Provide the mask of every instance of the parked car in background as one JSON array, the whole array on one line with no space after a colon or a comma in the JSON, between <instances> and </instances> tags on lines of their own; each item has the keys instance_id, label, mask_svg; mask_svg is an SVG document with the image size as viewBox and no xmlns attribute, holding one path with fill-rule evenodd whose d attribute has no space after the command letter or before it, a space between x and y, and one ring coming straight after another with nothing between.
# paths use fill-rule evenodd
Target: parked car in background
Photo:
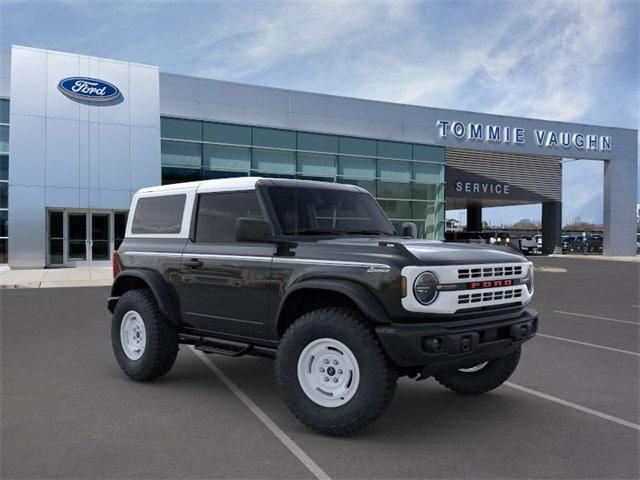
<instances>
[{"instance_id":1,"label":"parked car in background","mask_svg":"<svg viewBox=\"0 0 640 480\"><path fill-rule=\"evenodd\" d=\"M519 245L512 245L512 240L510 235L508 232L500 231L473 231L451 232L445 232L445 241L460 243L470 243L485 244L499 246L512 246L517 249Z\"/></svg>"},{"instance_id":2,"label":"parked car in background","mask_svg":"<svg viewBox=\"0 0 640 480\"><path fill-rule=\"evenodd\" d=\"M562 246L563 253L567 254L601 254L603 251L603 236L599 234L592 235L563 235Z\"/></svg>"},{"instance_id":3,"label":"parked car in background","mask_svg":"<svg viewBox=\"0 0 640 480\"><path fill-rule=\"evenodd\" d=\"M512 242L525 254L527 255L540 253L538 246L537 240L533 237L523 237L518 239L516 243L512 237Z\"/></svg>"}]
</instances>

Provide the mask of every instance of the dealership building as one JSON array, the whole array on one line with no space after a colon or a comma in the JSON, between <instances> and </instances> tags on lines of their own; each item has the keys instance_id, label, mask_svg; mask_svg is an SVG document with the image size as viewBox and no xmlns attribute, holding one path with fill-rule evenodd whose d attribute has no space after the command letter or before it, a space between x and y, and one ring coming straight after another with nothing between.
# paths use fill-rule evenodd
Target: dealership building
<instances>
[{"instance_id":1,"label":"dealership building","mask_svg":"<svg viewBox=\"0 0 640 480\"><path fill-rule=\"evenodd\" d=\"M481 230L484 207L533 204L542 204L543 249L548 253L557 251L561 243L562 193L562 159L596 159L604 162L604 253L608 255L636 255L637 130L531 119L391 103L280 89L165 73L154 66L13 45L11 51L0 52L0 262L15 268L73 266L107 264L121 241L132 194L140 188L163 183L242 176L285 177L355 184L372 192L396 226L408 220L418 224L420 238L444 239L445 209L466 209L468 230Z\"/></svg>"}]
</instances>

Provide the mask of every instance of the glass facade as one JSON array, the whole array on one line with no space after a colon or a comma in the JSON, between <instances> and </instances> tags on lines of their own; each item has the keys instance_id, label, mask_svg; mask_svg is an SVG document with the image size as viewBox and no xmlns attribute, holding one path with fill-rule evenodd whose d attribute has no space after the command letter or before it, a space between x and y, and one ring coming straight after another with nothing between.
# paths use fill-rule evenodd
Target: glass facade
<instances>
[{"instance_id":1,"label":"glass facade","mask_svg":"<svg viewBox=\"0 0 640 480\"><path fill-rule=\"evenodd\" d=\"M9 99L0 99L0 264L6 264L8 261L8 237L9 233L8 216L8 201L9 187L8 183L9 165Z\"/></svg>"},{"instance_id":2,"label":"glass facade","mask_svg":"<svg viewBox=\"0 0 640 480\"><path fill-rule=\"evenodd\" d=\"M162 153L162 184L205 179L250 176L295 178L354 184L366 189L378 200L398 231L404 221L416 222L420 238L444 239L444 148L426 145L368 139L276 129L161 117Z\"/></svg>"}]
</instances>

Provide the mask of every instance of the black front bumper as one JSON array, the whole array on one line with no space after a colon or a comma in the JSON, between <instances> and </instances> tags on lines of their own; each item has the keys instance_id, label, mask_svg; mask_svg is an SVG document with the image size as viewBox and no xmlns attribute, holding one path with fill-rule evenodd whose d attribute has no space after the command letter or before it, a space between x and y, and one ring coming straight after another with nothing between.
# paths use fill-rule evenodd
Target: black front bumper
<instances>
[{"instance_id":1,"label":"black front bumper","mask_svg":"<svg viewBox=\"0 0 640 480\"><path fill-rule=\"evenodd\" d=\"M377 327L376 332L388 356L399 367L424 367L423 373L427 373L467 367L512 353L520 345L534 336L537 330L538 314L536 310L527 308L515 314L456 321L413 324L394 323Z\"/></svg>"}]
</instances>

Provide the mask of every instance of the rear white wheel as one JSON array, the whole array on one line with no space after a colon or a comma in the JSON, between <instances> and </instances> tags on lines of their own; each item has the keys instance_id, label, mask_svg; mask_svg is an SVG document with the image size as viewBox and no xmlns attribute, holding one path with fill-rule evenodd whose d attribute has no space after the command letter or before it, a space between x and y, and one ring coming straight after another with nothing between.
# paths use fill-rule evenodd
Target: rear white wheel
<instances>
[{"instance_id":1,"label":"rear white wheel","mask_svg":"<svg viewBox=\"0 0 640 480\"><path fill-rule=\"evenodd\" d=\"M133 361L138 360L144 353L146 342L146 331L143 319L139 313L134 310L129 310L123 317L120 329L120 338L123 350L126 356Z\"/></svg>"},{"instance_id":2,"label":"rear white wheel","mask_svg":"<svg viewBox=\"0 0 640 480\"><path fill-rule=\"evenodd\" d=\"M141 289L126 291L119 299L113 314L111 333L111 338L113 350L118 363L125 374L136 381L146 381L163 376L170 370L175 360L178 350L178 336L173 326L159 309L151 290Z\"/></svg>"}]
</instances>

